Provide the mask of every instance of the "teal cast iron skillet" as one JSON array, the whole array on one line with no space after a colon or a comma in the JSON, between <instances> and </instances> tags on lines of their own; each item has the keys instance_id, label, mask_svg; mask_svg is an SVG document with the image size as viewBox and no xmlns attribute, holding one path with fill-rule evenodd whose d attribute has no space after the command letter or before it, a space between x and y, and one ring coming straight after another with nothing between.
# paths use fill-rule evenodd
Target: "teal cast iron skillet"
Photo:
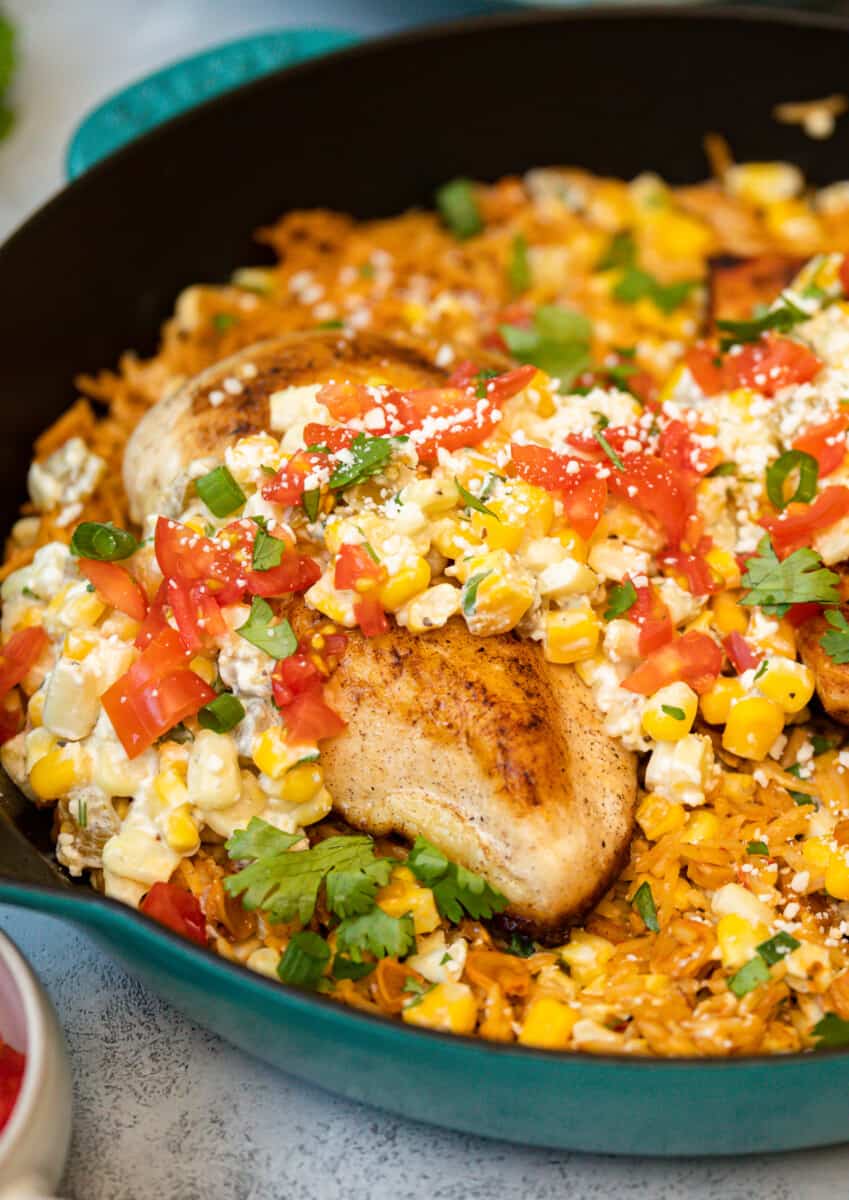
<instances>
[{"instance_id":1,"label":"teal cast iron skillet","mask_svg":"<svg viewBox=\"0 0 849 1200\"><path fill-rule=\"evenodd\" d=\"M567 163L626 177L654 169L676 183L703 177L702 136L712 129L727 135L739 160L789 158L819 185L849 175L849 119L829 142L813 142L770 117L774 104L848 90L849 26L838 21L747 12L642 10L522 15L419 32L350 49L264 77L185 113L101 161L36 214L0 251L0 398L0 508L6 533L23 495L31 442L74 399L73 376L114 363L125 348L149 351L179 289L198 280L224 280L235 266L262 259L250 232L288 209L321 205L373 218L429 202L436 185L459 174L486 179L544 164ZM319 995L298 993L218 958L66 878L50 855L47 814L34 810L4 778L0 792L0 898L81 924L131 971L193 1018L255 1055L313 1083L406 1116L484 1135L547 1146L619 1154L737 1154L829 1144L849 1137L849 1052L726 1060L653 1060L548 1053L418 1030L347 1009Z\"/></svg>"}]
</instances>

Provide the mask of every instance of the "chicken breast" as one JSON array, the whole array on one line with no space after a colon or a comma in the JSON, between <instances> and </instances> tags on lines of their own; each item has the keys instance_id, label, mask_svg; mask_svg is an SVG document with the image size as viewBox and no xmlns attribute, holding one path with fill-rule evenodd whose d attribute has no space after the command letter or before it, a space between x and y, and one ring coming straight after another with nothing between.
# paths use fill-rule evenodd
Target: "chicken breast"
<instances>
[{"instance_id":1,"label":"chicken breast","mask_svg":"<svg viewBox=\"0 0 849 1200\"><path fill-rule=\"evenodd\" d=\"M836 721L849 725L849 664L839 664L834 662L820 644L822 636L829 628L825 618L821 616L803 624L797 631L797 641L803 662L815 673L817 694L827 713ZM844 616L849 614L845 609Z\"/></svg>"},{"instance_id":2,"label":"chicken breast","mask_svg":"<svg viewBox=\"0 0 849 1200\"><path fill-rule=\"evenodd\" d=\"M140 524L149 512L174 517L183 509L183 498L195 463L198 475L220 462L226 447L251 434L266 431L284 434L291 423L292 403L281 407L273 398L292 388L311 389L301 399L305 410L316 387L332 380L365 383L386 380L403 389L443 383L446 374L435 367L412 343L363 334L350 337L334 331L287 335L250 347L204 371L146 413L128 441L124 461L124 479L132 518Z\"/></svg>"},{"instance_id":3,"label":"chicken breast","mask_svg":"<svg viewBox=\"0 0 849 1200\"><path fill-rule=\"evenodd\" d=\"M459 618L443 629L416 636L398 627L373 640L351 632L348 651L327 690L348 724L345 732L321 746L326 779L338 812L354 826L376 835L424 836L460 865L482 875L509 899L508 924L553 942L609 885L628 850L636 792L636 759L605 734L590 694L570 667L547 664L538 644L512 636L475 638ZM137 521L152 513L179 514L193 463L208 458L220 463L225 447L249 433L281 430L275 419L275 394L336 379L369 382L377 378L403 388L441 382L445 376L413 347L371 337L324 334L282 338L251 348L205 372L147 414L130 440L124 466L126 485ZM290 620L301 635L322 618L299 600L290 604Z\"/></svg>"}]
</instances>

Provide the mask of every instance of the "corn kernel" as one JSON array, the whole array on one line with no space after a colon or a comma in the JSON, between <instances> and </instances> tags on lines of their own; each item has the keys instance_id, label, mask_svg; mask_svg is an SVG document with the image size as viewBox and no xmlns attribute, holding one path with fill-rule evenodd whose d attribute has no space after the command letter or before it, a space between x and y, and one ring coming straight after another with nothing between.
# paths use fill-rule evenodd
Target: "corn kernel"
<instances>
[{"instance_id":1,"label":"corn kernel","mask_svg":"<svg viewBox=\"0 0 849 1200\"><path fill-rule=\"evenodd\" d=\"M445 516L433 522L431 532L432 545L443 556L450 559L461 559L471 552L482 548L481 538L477 535L468 521L464 521L458 516Z\"/></svg>"},{"instance_id":2,"label":"corn kernel","mask_svg":"<svg viewBox=\"0 0 849 1200\"><path fill-rule=\"evenodd\" d=\"M283 775L281 790L281 798L289 803L303 804L312 799L323 785L323 770L317 762L308 762L297 765Z\"/></svg>"},{"instance_id":3,"label":"corn kernel","mask_svg":"<svg viewBox=\"0 0 849 1200\"><path fill-rule=\"evenodd\" d=\"M559 540L569 556L582 563L586 562L589 550L587 541L573 529L566 527L557 531L553 535Z\"/></svg>"},{"instance_id":4,"label":"corn kernel","mask_svg":"<svg viewBox=\"0 0 849 1200\"><path fill-rule=\"evenodd\" d=\"M501 519L502 523L517 527L530 539L547 536L554 519L554 502L550 493L541 488L517 479L509 481L507 494L489 502L487 506Z\"/></svg>"},{"instance_id":5,"label":"corn kernel","mask_svg":"<svg viewBox=\"0 0 849 1200\"><path fill-rule=\"evenodd\" d=\"M636 813L636 819L647 838L654 841L668 833L676 831L684 826L686 819L685 807L681 804L672 802L654 793L648 793L640 803Z\"/></svg>"},{"instance_id":6,"label":"corn kernel","mask_svg":"<svg viewBox=\"0 0 849 1200\"><path fill-rule=\"evenodd\" d=\"M29 701L27 708L27 716L32 727L36 728L42 725L45 696L45 690L42 688L33 694Z\"/></svg>"},{"instance_id":7,"label":"corn kernel","mask_svg":"<svg viewBox=\"0 0 849 1200\"><path fill-rule=\"evenodd\" d=\"M751 162L732 165L724 174L723 185L731 195L757 207L765 206L792 199L800 194L804 186L804 181L799 168L791 164L776 161L772 162Z\"/></svg>"},{"instance_id":8,"label":"corn kernel","mask_svg":"<svg viewBox=\"0 0 849 1200\"><path fill-rule=\"evenodd\" d=\"M279 779L292 764L292 752L286 741L283 729L278 726L272 726L266 730L259 736L253 751L253 760L259 770L273 779Z\"/></svg>"},{"instance_id":9,"label":"corn kernel","mask_svg":"<svg viewBox=\"0 0 849 1200\"><path fill-rule=\"evenodd\" d=\"M698 696L686 683L678 682L659 689L646 702L642 716L642 726L645 733L657 741L679 741L689 733L694 722L698 706Z\"/></svg>"},{"instance_id":10,"label":"corn kernel","mask_svg":"<svg viewBox=\"0 0 849 1200\"><path fill-rule=\"evenodd\" d=\"M35 763L30 774L30 785L37 796L43 800L56 800L66 795L75 785L84 781L80 760L77 755L71 755L60 748L48 752Z\"/></svg>"},{"instance_id":11,"label":"corn kernel","mask_svg":"<svg viewBox=\"0 0 849 1200\"><path fill-rule=\"evenodd\" d=\"M588 605L559 611L551 611L545 614L545 630L543 642L544 655L547 661L559 664L575 663L592 657L595 653L599 640L601 628L598 618Z\"/></svg>"},{"instance_id":12,"label":"corn kernel","mask_svg":"<svg viewBox=\"0 0 849 1200\"><path fill-rule=\"evenodd\" d=\"M693 619L687 622L684 628L687 633L693 631L708 634L710 634L712 626L712 614L708 611L704 611ZM681 586L686 586L686 582L681 576L676 581Z\"/></svg>"},{"instance_id":13,"label":"corn kernel","mask_svg":"<svg viewBox=\"0 0 849 1200\"><path fill-rule=\"evenodd\" d=\"M490 550L503 550L512 553L517 550L523 539L523 530L521 526L516 524L511 524L497 515L493 506L496 502L490 501L488 505L492 511L492 515L474 511L471 515L471 526L477 538Z\"/></svg>"},{"instance_id":14,"label":"corn kernel","mask_svg":"<svg viewBox=\"0 0 849 1200\"><path fill-rule=\"evenodd\" d=\"M191 670L202 678L205 682L211 686L214 682L216 677L216 667L212 661L199 655L190 660L189 666Z\"/></svg>"},{"instance_id":15,"label":"corn kernel","mask_svg":"<svg viewBox=\"0 0 849 1200\"><path fill-rule=\"evenodd\" d=\"M70 630L65 637L63 645L63 654L74 661L81 662L96 648L98 641L97 636L85 630Z\"/></svg>"},{"instance_id":16,"label":"corn kernel","mask_svg":"<svg viewBox=\"0 0 849 1200\"><path fill-rule=\"evenodd\" d=\"M736 969L752 958L758 945L768 937L769 932L767 926L762 924L754 925L739 915L733 913L721 916L716 928L716 935L723 966L729 969Z\"/></svg>"},{"instance_id":17,"label":"corn kernel","mask_svg":"<svg viewBox=\"0 0 849 1200\"><path fill-rule=\"evenodd\" d=\"M719 676L710 691L702 694L700 698L700 707L704 720L710 724L724 724L728 718L732 704L743 697L745 690L739 678Z\"/></svg>"},{"instance_id":18,"label":"corn kernel","mask_svg":"<svg viewBox=\"0 0 849 1200\"><path fill-rule=\"evenodd\" d=\"M802 853L805 863L816 871L824 870L829 866L833 852L824 840L818 837L810 837L805 840L802 846Z\"/></svg>"},{"instance_id":19,"label":"corn kernel","mask_svg":"<svg viewBox=\"0 0 849 1200\"><path fill-rule=\"evenodd\" d=\"M200 842L198 827L192 819L187 806L183 806L169 814L166 824L166 838L171 849L180 854L192 854L199 848Z\"/></svg>"},{"instance_id":20,"label":"corn kernel","mask_svg":"<svg viewBox=\"0 0 849 1200\"><path fill-rule=\"evenodd\" d=\"M714 545L705 555L705 561L714 573L721 577L728 588L735 588L739 586L741 581L741 572L735 556L730 552Z\"/></svg>"},{"instance_id":21,"label":"corn kernel","mask_svg":"<svg viewBox=\"0 0 849 1200\"><path fill-rule=\"evenodd\" d=\"M751 774L732 772L724 772L722 778L722 791L725 796L735 802L743 802L753 799L758 784Z\"/></svg>"},{"instance_id":22,"label":"corn kernel","mask_svg":"<svg viewBox=\"0 0 849 1200\"><path fill-rule=\"evenodd\" d=\"M719 832L719 820L713 812L705 809L700 809L690 813L681 839L685 844L692 845L715 840Z\"/></svg>"},{"instance_id":23,"label":"corn kernel","mask_svg":"<svg viewBox=\"0 0 849 1200\"><path fill-rule=\"evenodd\" d=\"M775 657L766 660L766 668L758 677L756 686L769 699L775 702L787 714L793 714L802 710L810 701L814 693L815 681L814 672L802 663L788 659Z\"/></svg>"},{"instance_id":24,"label":"corn kernel","mask_svg":"<svg viewBox=\"0 0 849 1200\"><path fill-rule=\"evenodd\" d=\"M831 857L825 873L825 889L833 897L840 900L849 900L849 864L844 853L840 852L834 852Z\"/></svg>"},{"instance_id":25,"label":"corn kernel","mask_svg":"<svg viewBox=\"0 0 849 1200\"><path fill-rule=\"evenodd\" d=\"M569 966L571 975L580 986L589 984L603 973L606 964L615 952L615 945L603 937L578 929L572 933L569 943L560 949L560 956Z\"/></svg>"},{"instance_id":26,"label":"corn kernel","mask_svg":"<svg viewBox=\"0 0 849 1200\"><path fill-rule=\"evenodd\" d=\"M410 868L399 866L393 870L390 882L378 890L376 897L377 904L388 916L401 917L409 913L413 916L416 935L430 933L440 925L440 918L431 889L420 886Z\"/></svg>"},{"instance_id":27,"label":"corn kernel","mask_svg":"<svg viewBox=\"0 0 849 1200\"><path fill-rule=\"evenodd\" d=\"M380 587L378 594L381 605L386 611L395 612L414 597L426 589L430 582L431 570L426 558L420 556L406 564Z\"/></svg>"},{"instance_id":28,"label":"corn kernel","mask_svg":"<svg viewBox=\"0 0 849 1200\"><path fill-rule=\"evenodd\" d=\"M261 947L250 954L246 960L245 965L252 970L273 979L278 979L277 970L281 956L277 951L269 947Z\"/></svg>"},{"instance_id":29,"label":"corn kernel","mask_svg":"<svg viewBox=\"0 0 849 1200\"><path fill-rule=\"evenodd\" d=\"M464 614L470 631L477 636L488 636L506 632L515 627L533 602L535 594L534 582L528 573L515 568L505 551L497 551L478 557L470 562L467 580L479 576L474 602L466 612L466 598L468 594L464 592Z\"/></svg>"},{"instance_id":30,"label":"corn kernel","mask_svg":"<svg viewBox=\"0 0 849 1200\"><path fill-rule=\"evenodd\" d=\"M154 778L154 791L163 809L186 805L189 801L189 795L182 774L172 768L161 772Z\"/></svg>"},{"instance_id":31,"label":"corn kernel","mask_svg":"<svg viewBox=\"0 0 849 1200\"><path fill-rule=\"evenodd\" d=\"M565 1048L570 1038L572 1029L579 1016L577 1012L567 1004L551 996L539 996L529 1005L518 1040L521 1044L540 1048L557 1049Z\"/></svg>"},{"instance_id":32,"label":"corn kernel","mask_svg":"<svg viewBox=\"0 0 849 1200\"><path fill-rule=\"evenodd\" d=\"M77 589L73 584L71 589L63 603L58 606L58 618L66 628L87 627L94 626L106 610L106 606L99 598L95 592L89 592L85 589ZM52 608L52 602L48 607L49 612Z\"/></svg>"},{"instance_id":33,"label":"corn kernel","mask_svg":"<svg viewBox=\"0 0 849 1200\"><path fill-rule=\"evenodd\" d=\"M722 744L724 749L741 757L758 761L764 759L784 728L784 713L779 705L770 700L751 696L738 701L730 710L723 735Z\"/></svg>"},{"instance_id":34,"label":"corn kernel","mask_svg":"<svg viewBox=\"0 0 849 1200\"><path fill-rule=\"evenodd\" d=\"M724 636L734 632L745 634L748 626L748 614L732 593L724 591L717 594L712 600L713 625L716 630Z\"/></svg>"},{"instance_id":35,"label":"corn kernel","mask_svg":"<svg viewBox=\"0 0 849 1200\"><path fill-rule=\"evenodd\" d=\"M459 1034L471 1034L477 1022L477 1003L471 988L465 984L452 981L435 985L417 1001L405 1007L402 1011L403 1020L408 1024Z\"/></svg>"}]
</instances>

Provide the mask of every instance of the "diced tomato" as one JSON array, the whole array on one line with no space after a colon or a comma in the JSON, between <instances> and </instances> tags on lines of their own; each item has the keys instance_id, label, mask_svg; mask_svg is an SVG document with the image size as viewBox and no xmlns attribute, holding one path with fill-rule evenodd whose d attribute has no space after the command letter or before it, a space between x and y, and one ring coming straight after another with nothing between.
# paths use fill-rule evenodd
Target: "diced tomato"
<instances>
[{"instance_id":1,"label":"diced tomato","mask_svg":"<svg viewBox=\"0 0 849 1200\"><path fill-rule=\"evenodd\" d=\"M318 741L339 734L347 724L340 715L325 702L322 686L314 686L295 696L285 710L284 715L288 741L295 743Z\"/></svg>"},{"instance_id":2,"label":"diced tomato","mask_svg":"<svg viewBox=\"0 0 849 1200\"><path fill-rule=\"evenodd\" d=\"M223 619L219 605L203 583L187 586L168 580L167 600L171 607L182 639L187 649L195 653L211 638L222 636L227 633L227 626Z\"/></svg>"},{"instance_id":3,"label":"diced tomato","mask_svg":"<svg viewBox=\"0 0 849 1200\"><path fill-rule=\"evenodd\" d=\"M362 416L376 405L374 394L364 384L348 383L330 383L324 385L316 395L317 402L326 406L334 418L339 422ZM312 439L305 439L305 445L313 444Z\"/></svg>"},{"instance_id":4,"label":"diced tomato","mask_svg":"<svg viewBox=\"0 0 849 1200\"><path fill-rule=\"evenodd\" d=\"M661 598L657 590L650 584L635 586L637 599L628 612L626 617L639 626L639 637L638 648L641 656L648 655L671 640L674 635L674 628L668 608Z\"/></svg>"},{"instance_id":5,"label":"diced tomato","mask_svg":"<svg viewBox=\"0 0 849 1200\"><path fill-rule=\"evenodd\" d=\"M406 398L419 415L419 425L431 417L447 424L423 440L415 439L419 460L426 463L436 461L438 449L455 450L476 445L483 441L493 432L500 422L502 414L499 406L528 386L536 373L536 368L527 364L485 381L482 388L485 392L485 396L478 396L476 387L449 387L414 390L406 393ZM456 414L456 419L446 423Z\"/></svg>"},{"instance_id":6,"label":"diced tomato","mask_svg":"<svg viewBox=\"0 0 849 1200\"><path fill-rule=\"evenodd\" d=\"M684 357L684 365L688 368L696 383L705 395L714 395L723 390L724 384L722 369L722 363L717 346L706 343L698 343L689 349Z\"/></svg>"},{"instance_id":7,"label":"diced tomato","mask_svg":"<svg viewBox=\"0 0 849 1200\"><path fill-rule=\"evenodd\" d=\"M390 627L385 613L376 595L366 595L359 598L354 605L354 612L361 631L365 637L370 638L386 633Z\"/></svg>"},{"instance_id":8,"label":"diced tomato","mask_svg":"<svg viewBox=\"0 0 849 1200\"><path fill-rule=\"evenodd\" d=\"M322 684L324 676L307 644L302 642L296 652L287 658L277 662L272 673L272 690L274 701L278 708L284 708L291 704L295 696Z\"/></svg>"},{"instance_id":9,"label":"diced tomato","mask_svg":"<svg viewBox=\"0 0 849 1200\"><path fill-rule=\"evenodd\" d=\"M147 599L140 585L123 566L114 562L104 562L93 560L79 559L79 570L93 585L100 597L105 603L129 616L136 621L142 622L147 614Z\"/></svg>"},{"instance_id":10,"label":"diced tomato","mask_svg":"<svg viewBox=\"0 0 849 1200\"><path fill-rule=\"evenodd\" d=\"M12 691L0 700L0 745L4 744L19 733L23 727L24 721L23 707L20 695L17 691Z\"/></svg>"},{"instance_id":11,"label":"diced tomato","mask_svg":"<svg viewBox=\"0 0 849 1200\"><path fill-rule=\"evenodd\" d=\"M0 649L0 697L4 696L20 683L35 665L48 644L47 634L41 626L32 626L13 633L9 639Z\"/></svg>"},{"instance_id":12,"label":"diced tomato","mask_svg":"<svg viewBox=\"0 0 849 1200\"><path fill-rule=\"evenodd\" d=\"M464 360L457 364L447 382L447 386L454 388L459 388L464 389L471 386L480 372L480 366L471 360Z\"/></svg>"},{"instance_id":13,"label":"diced tomato","mask_svg":"<svg viewBox=\"0 0 849 1200\"><path fill-rule=\"evenodd\" d=\"M269 482L261 488L263 497L286 506L294 505L300 503L305 490L306 479L315 471L329 467L328 454L315 452L297 451Z\"/></svg>"},{"instance_id":14,"label":"diced tomato","mask_svg":"<svg viewBox=\"0 0 849 1200\"><path fill-rule=\"evenodd\" d=\"M790 503L778 516L765 518L760 522L769 532L777 556L782 560L797 549L808 546L815 533L832 525L849 514L849 487L836 485L824 489L811 504Z\"/></svg>"},{"instance_id":15,"label":"diced tomato","mask_svg":"<svg viewBox=\"0 0 849 1200\"><path fill-rule=\"evenodd\" d=\"M19 1095L26 1067L26 1057L5 1043L0 1042L0 1131L4 1128L11 1116Z\"/></svg>"},{"instance_id":16,"label":"diced tomato","mask_svg":"<svg viewBox=\"0 0 849 1200\"><path fill-rule=\"evenodd\" d=\"M155 533L155 551L158 564L164 576L182 583L215 582L217 588L232 584L239 574L239 568L224 546L196 532L187 526L164 517L158 517Z\"/></svg>"},{"instance_id":17,"label":"diced tomato","mask_svg":"<svg viewBox=\"0 0 849 1200\"><path fill-rule=\"evenodd\" d=\"M845 254L839 270L839 278L843 289L844 297L849 298L849 254Z\"/></svg>"},{"instance_id":18,"label":"diced tomato","mask_svg":"<svg viewBox=\"0 0 849 1200\"><path fill-rule=\"evenodd\" d=\"M822 606L814 602L807 602L791 605L784 617L794 628L798 628L810 620L818 616L822 611Z\"/></svg>"},{"instance_id":19,"label":"diced tomato","mask_svg":"<svg viewBox=\"0 0 849 1200\"><path fill-rule=\"evenodd\" d=\"M195 673L187 669L186 664L189 654L179 634L168 627L158 634L147 646L133 665L102 696L103 706L128 756L134 758L171 728L215 698L215 692Z\"/></svg>"},{"instance_id":20,"label":"diced tomato","mask_svg":"<svg viewBox=\"0 0 849 1200\"><path fill-rule=\"evenodd\" d=\"M691 631L658 649L628 677L623 681L622 686L627 690L644 695L653 695L659 688L675 682L684 681L700 694L710 689L722 669L723 651L709 635L695 631Z\"/></svg>"},{"instance_id":21,"label":"diced tomato","mask_svg":"<svg viewBox=\"0 0 849 1200\"><path fill-rule=\"evenodd\" d=\"M679 552L663 555L662 564L685 577L689 591L696 596L711 595L723 589L724 583L711 569L704 556L710 548L711 542L710 538L704 538L694 553Z\"/></svg>"},{"instance_id":22,"label":"diced tomato","mask_svg":"<svg viewBox=\"0 0 849 1200\"><path fill-rule=\"evenodd\" d=\"M625 470L612 469L607 481L611 494L628 503L656 520L665 532L667 543L671 550L677 550L683 540L690 517L696 510L694 490L679 472L653 455L637 453L624 454L620 457Z\"/></svg>"},{"instance_id":23,"label":"diced tomato","mask_svg":"<svg viewBox=\"0 0 849 1200\"><path fill-rule=\"evenodd\" d=\"M360 580L368 580L378 583L386 579L386 569L372 558L363 545L344 543L340 548L336 561L334 575L334 584L336 588L344 590L354 589Z\"/></svg>"},{"instance_id":24,"label":"diced tomato","mask_svg":"<svg viewBox=\"0 0 849 1200\"><path fill-rule=\"evenodd\" d=\"M755 650L738 631L733 631L723 639L723 646L735 670L739 674L758 666L763 657L762 653Z\"/></svg>"},{"instance_id":25,"label":"diced tomato","mask_svg":"<svg viewBox=\"0 0 849 1200\"><path fill-rule=\"evenodd\" d=\"M167 600L168 581L163 580L150 604L147 614L137 634L134 644L138 649L143 649L164 630L170 628L165 615L165 607Z\"/></svg>"},{"instance_id":26,"label":"diced tomato","mask_svg":"<svg viewBox=\"0 0 849 1200\"><path fill-rule=\"evenodd\" d=\"M350 448L358 435L358 431L344 427L336 427L313 423L309 423L304 427L303 438L305 447L318 446L327 446L328 450L333 453Z\"/></svg>"},{"instance_id":27,"label":"diced tomato","mask_svg":"<svg viewBox=\"0 0 849 1200\"><path fill-rule=\"evenodd\" d=\"M598 477L596 465L540 446L512 443L511 448L512 468L515 474L527 482L546 490L559 493L564 506L564 512L569 523L581 537L587 538L593 533L604 511L608 493L607 481Z\"/></svg>"},{"instance_id":28,"label":"diced tomato","mask_svg":"<svg viewBox=\"0 0 849 1200\"><path fill-rule=\"evenodd\" d=\"M723 458L722 451L716 446L704 446L697 441L686 424L678 419L669 422L661 432L658 445L658 455L660 459L694 482L714 469Z\"/></svg>"},{"instance_id":29,"label":"diced tomato","mask_svg":"<svg viewBox=\"0 0 849 1200\"><path fill-rule=\"evenodd\" d=\"M749 343L724 356L722 372L724 385L727 389L747 387L771 397L784 387L810 381L818 374L824 363L809 349L800 343L773 333L768 333L755 342Z\"/></svg>"},{"instance_id":30,"label":"diced tomato","mask_svg":"<svg viewBox=\"0 0 849 1200\"><path fill-rule=\"evenodd\" d=\"M285 555L278 566L263 572L249 570L246 575L249 594L267 598L302 592L311 587L321 577L321 569L318 563L310 557L290 553Z\"/></svg>"},{"instance_id":31,"label":"diced tomato","mask_svg":"<svg viewBox=\"0 0 849 1200\"><path fill-rule=\"evenodd\" d=\"M812 428L793 442L793 448L811 455L817 460L820 480L829 475L843 463L847 453L847 443L846 432L849 427L849 414L840 414L831 420Z\"/></svg>"},{"instance_id":32,"label":"diced tomato","mask_svg":"<svg viewBox=\"0 0 849 1200\"><path fill-rule=\"evenodd\" d=\"M154 920L191 941L205 947L207 945L206 920L198 898L192 893L174 884L157 881L151 888L140 904L140 911Z\"/></svg>"}]
</instances>

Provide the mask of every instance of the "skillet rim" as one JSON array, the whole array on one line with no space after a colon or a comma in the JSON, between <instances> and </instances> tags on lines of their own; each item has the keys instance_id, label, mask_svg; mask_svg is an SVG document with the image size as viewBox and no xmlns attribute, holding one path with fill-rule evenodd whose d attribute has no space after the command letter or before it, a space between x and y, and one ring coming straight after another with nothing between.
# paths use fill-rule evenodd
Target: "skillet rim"
<instances>
[{"instance_id":1,"label":"skillet rim","mask_svg":"<svg viewBox=\"0 0 849 1200\"><path fill-rule=\"evenodd\" d=\"M319 993L306 992L279 983L237 963L232 963L208 948L197 946L128 906L104 896L82 883L67 886L21 883L0 876L0 902L15 904L14 896L49 898L46 905L26 905L33 911L88 925L88 919L53 912L52 897L63 908L67 905L83 910L89 905L110 916L109 921L94 920L95 928L127 920L155 942L171 947L176 958L187 956L189 964L205 962L209 970L296 1009L307 1015L317 1007L335 1025L377 1029L403 1045L410 1034L476 1055L492 1055L548 1064L560 1061L605 1070L627 1066L636 1070L741 1070L756 1066L800 1066L849 1057L849 1047L794 1052L790 1054L749 1054L732 1057L646 1056L547 1050L410 1026L398 1020L352 1008ZM89 179L96 180L128 157L143 151L199 115L225 109L235 96L277 86L283 76L299 76L330 68L337 62L446 38L473 36L480 30L645 19L697 24L711 21L760 24L769 27L810 28L849 34L849 15L742 7L693 8L685 5L639 4L625 9L612 5L564 10L541 9L484 15L423 26L359 42L288 67L280 68L211 98L166 120L100 160L76 179L59 188L0 243L0 279L7 249L24 237L36 235L42 221L49 220L69 195L83 191Z\"/></svg>"}]
</instances>

